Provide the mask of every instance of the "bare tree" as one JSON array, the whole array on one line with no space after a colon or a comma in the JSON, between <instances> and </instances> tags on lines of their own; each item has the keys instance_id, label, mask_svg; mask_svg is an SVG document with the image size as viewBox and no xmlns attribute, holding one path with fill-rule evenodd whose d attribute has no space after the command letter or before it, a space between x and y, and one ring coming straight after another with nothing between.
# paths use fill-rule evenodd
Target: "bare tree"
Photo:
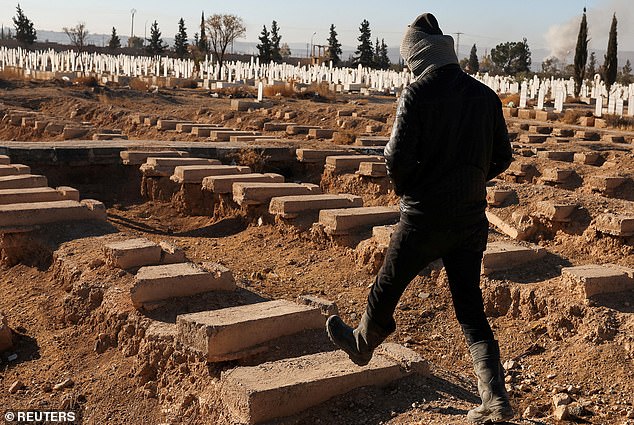
<instances>
[{"instance_id":1,"label":"bare tree","mask_svg":"<svg viewBox=\"0 0 634 425\"><path fill-rule=\"evenodd\" d=\"M69 28L63 26L63 30L69 38L72 45L73 45L81 52L84 48L87 42L89 36L89 32L86 28L86 24L83 22L79 22L76 26Z\"/></svg>"},{"instance_id":2,"label":"bare tree","mask_svg":"<svg viewBox=\"0 0 634 425\"><path fill-rule=\"evenodd\" d=\"M214 14L206 20L208 32L207 37L212 51L218 61L220 70L224 61L224 57L228 46L238 38L243 37L246 33L246 28L242 19L237 16L229 14Z\"/></svg>"}]
</instances>

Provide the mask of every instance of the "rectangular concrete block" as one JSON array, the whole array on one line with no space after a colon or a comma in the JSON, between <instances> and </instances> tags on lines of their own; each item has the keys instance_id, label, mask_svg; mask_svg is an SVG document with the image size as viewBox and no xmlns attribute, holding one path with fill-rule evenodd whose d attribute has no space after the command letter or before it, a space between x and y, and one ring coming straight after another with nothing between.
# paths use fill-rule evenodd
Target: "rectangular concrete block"
<instances>
[{"instance_id":1,"label":"rectangular concrete block","mask_svg":"<svg viewBox=\"0 0 634 425\"><path fill-rule=\"evenodd\" d=\"M385 162L361 162L358 169L357 174L364 177L381 178L387 176L387 167Z\"/></svg>"},{"instance_id":2,"label":"rectangular concrete block","mask_svg":"<svg viewBox=\"0 0 634 425\"><path fill-rule=\"evenodd\" d=\"M609 234L614 236L625 237L634 236L634 215L603 214L595 218L594 225L597 230L603 233Z\"/></svg>"},{"instance_id":3,"label":"rectangular concrete block","mask_svg":"<svg viewBox=\"0 0 634 425\"><path fill-rule=\"evenodd\" d=\"M222 165L220 161L216 159L196 158L168 158L148 157L146 163L140 166L140 171L147 176L161 176L170 177L174 172L175 168L179 166L202 165Z\"/></svg>"},{"instance_id":4,"label":"rectangular concrete block","mask_svg":"<svg viewBox=\"0 0 634 425\"><path fill-rule=\"evenodd\" d=\"M575 132L575 138L586 141L596 141L600 140L600 136L599 133L592 131L580 130Z\"/></svg>"},{"instance_id":5,"label":"rectangular concrete block","mask_svg":"<svg viewBox=\"0 0 634 425\"><path fill-rule=\"evenodd\" d=\"M93 128L83 127L73 127L65 126L62 134L64 140L77 139L81 138L86 137Z\"/></svg>"},{"instance_id":6,"label":"rectangular concrete block","mask_svg":"<svg viewBox=\"0 0 634 425\"><path fill-rule=\"evenodd\" d=\"M553 222L570 222L570 217L574 211L579 207L575 204L558 203L551 201L541 201L537 203L537 214L542 216Z\"/></svg>"},{"instance_id":7,"label":"rectangular concrete block","mask_svg":"<svg viewBox=\"0 0 634 425\"><path fill-rule=\"evenodd\" d=\"M574 153L574 162L587 165L599 165L603 161L603 157L600 153L596 152L584 152L580 153Z\"/></svg>"},{"instance_id":8,"label":"rectangular concrete block","mask_svg":"<svg viewBox=\"0 0 634 425\"><path fill-rule=\"evenodd\" d=\"M278 215L284 218L295 218L304 213L313 212L325 209L350 208L363 206L363 199L359 196L347 194L342 194L338 195L332 194L319 194L317 195L305 195L276 197L271 199L269 207L269 212L274 215Z\"/></svg>"},{"instance_id":9,"label":"rectangular concrete block","mask_svg":"<svg viewBox=\"0 0 634 425\"><path fill-rule=\"evenodd\" d=\"M386 146L390 139L389 137L371 136L358 136L355 141L355 144L359 146Z\"/></svg>"},{"instance_id":10,"label":"rectangular concrete block","mask_svg":"<svg viewBox=\"0 0 634 425\"><path fill-rule=\"evenodd\" d=\"M233 193L233 187L234 183L242 182L263 183L283 183L285 179L282 175L271 173L264 174L255 173L251 174L233 175L215 176L205 177L202 182L202 186L203 190L212 192L216 194L224 194Z\"/></svg>"},{"instance_id":11,"label":"rectangular concrete block","mask_svg":"<svg viewBox=\"0 0 634 425\"><path fill-rule=\"evenodd\" d=\"M97 133L92 135L92 140L100 141L105 140L128 140L128 136L126 135L121 134L103 133Z\"/></svg>"},{"instance_id":12,"label":"rectangular concrete block","mask_svg":"<svg viewBox=\"0 0 634 425\"><path fill-rule=\"evenodd\" d=\"M337 156L327 157L325 167L337 173L353 173L357 171L362 162L385 162L385 158L383 156L375 155L341 155Z\"/></svg>"},{"instance_id":13,"label":"rectangular concrete block","mask_svg":"<svg viewBox=\"0 0 634 425\"><path fill-rule=\"evenodd\" d=\"M18 164L12 164L10 165L0 165L0 177L7 176L27 174L30 174L31 171L29 166Z\"/></svg>"},{"instance_id":14,"label":"rectangular concrete block","mask_svg":"<svg viewBox=\"0 0 634 425\"><path fill-rule=\"evenodd\" d=\"M46 187L48 183L46 177L41 175L21 174L23 175L16 175L0 177L0 189L16 189L29 188Z\"/></svg>"},{"instance_id":15,"label":"rectangular concrete block","mask_svg":"<svg viewBox=\"0 0 634 425\"><path fill-rule=\"evenodd\" d=\"M47 187L43 187L39 188L9 189L0 189L0 205L20 203L49 202L67 200L79 201L79 192L75 189L62 187L55 189Z\"/></svg>"},{"instance_id":16,"label":"rectangular concrete block","mask_svg":"<svg viewBox=\"0 0 634 425\"><path fill-rule=\"evenodd\" d=\"M281 122L268 122L264 124L263 130L268 132L269 131L286 131L287 127L290 125L295 125L295 123Z\"/></svg>"},{"instance_id":17,"label":"rectangular concrete block","mask_svg":"<svg viewBox=\"0 0 634 425\"><path fill-rule=\"evenodd\" d=\"M519 141L520 143L531 144L538 144L545 143L547 140L548 136L539 134L524 134L520 136Z\"/></svg>"},{"instance_id":18,"label":"rectangular concrete block","mask_svg":"<svg viewBox=\"0 0 634 425\"><path fill-rule=\"evenodd\" d=\"M305 163L325 163L326 157L331 156L345 155L349 155L348 151L340 149L303 149L296 149L296 156L299 161Z\"/></svg>"},{"instance_id":19,"label":"rectangular concrete block","mask_svg":"<svg viewBox=\"0 0 634 425\"><path fill-rule=\"evenodd\" d=\"M0 165L9 165L11 162L9 156L5 155L0 155Z\"/></svg>"},{"instance_id":20,"label":"rectangular concrete block","mask_svg":"<svg viewBox=\"0 0 634 425\"><path fill-rule=\"evenodd\" d=\"M536 113L537 112L533 109L519 109L518 112L518 118L521 119L535 119Z\"/></svg>"},{"instance_id":21,"label":"rectangular concrete block","mask_svg":"<svg viewBox=\"0 0 634 425\"><path fill-rule=\"evenodd\" d=\"M136 308L146 304L160 302L173 298L191 296L214 291L233 291L236 287L232 273L225 267L219 264L208 263L200 266L190 263L181 263L156 266L142 267L137 273L134 284L130 291L131 299Z\"/></svg>"},{"instance_id":22,"label":"rectangular concrete block","mask_svg":"<svg viewBox=\"0 0 634 425\"><path fill-rule=\"evenodd\" d=\"M558 128L554 128L551 134L555 137L560 137L567 138L574 137L575 130L571 129Z\"/></svg>"},{"instance_id":23,"label":"rectangular concrete block","mask_svg":"<svg viewBox=\"0 0 634 425\"><path fill-rule=\"evenodd\" d=\"M286 129L286 133L290 135L307 134L312 129L318 129L322 128L318 126L302 125L287 125Z\"/></svg>"},{"instance_id":24,"label":"rectangular concrete block","mask_svg":"<svg viewBox=\"0 0 634 425\"><path fill-rule=\"evenodd\" d=\"M205 177L224 175L247 174L251 174L251 169L246 166L211 165L190 165L186 166L176 166L170 180L183 184L200 184Z\"/></svg>"},{"instance_id":25,"label":"rectangular concrete block","mask_svg":"<svg viewBox=\"0 0 634 425\"><path fill-rule=\"evenodd\" d=\"M196 126L192 127L192 131L191 132L193 136L200 137L209 137L212 131L232 131L235 129L226 127L214 125L215 126Z\"/></svg>"},{"instance_id":26,"label":"rectangular concrete block","mask_svg":"<svg viewBox=\"0 0 634 425\"><path fill-rule=\"evenodd\" d=\"M90 206L86 203L82 203L74 201L56 201L50 202L22 203L18 204L0 205L0 227L5 228L25 227L60 222L87 220L101 220L105 219L101 211ZM102 203L103 211L106 211Z\"/></svg>"},{"instance_id":27,"label":"rectangular concrete block","mask_svg":"<svg viewBox=\"0 0 634 425\"><path fill-rule=\"evenodd\" d=\"M308 134L308 138L311 139L330 139L332 138L335 131L336 130L330 129L317 128L313 128L309 130Z\"/></svg>"},{"instance_id":28,"label":"rectangular concrete block","mask_svg":"<svg viewBox=\"0 0 634 425\"><path fill-rule=\"evenodd\" d=\"M318 185L310 184L284 183L266 183L236 182L233 186L233 198L235 202L242 206L249 205L257 205L268 204L271 199L275 197L301 195L320 194L321 190Z\"/></svg>"},{"instance_id":29,"label":"rectangular concrete block","mask_svg":"<svg viewBox=\"0 0 634 425\"><path fill-rule=\"evenodd\" d=\"M245 136L249 135L256 136L261 135L261 133L252 131L225 130L212 130L209 137L211 141L230 141L231 136Z\"/></svg>"},{"instance_id":30,"label":"rectangular concrete block","mask_svg":"<svg viewBox=\"0 0 634 425\"><path fill-rule=\"evenodd\" d=\"M189 153L184 151L168 150L163 150L161 151L120 151L120 157L124 165L140 165L146 162L149 157L178 158L182 158L189 157Z\"/></svg>"},{"instance_id":31,"label":"rectangular concrete block","mask_svg":"<svg viewBox=\"0 0 634 425\"><path fill-rule=\"evenodd\" d=\"M634 279L631 278L626 271L619 267L596 265L584 265L562 269L562 278L588 298L596 295L608 293L620 292L634 289Z\"/></svg>"},{"instance_id":32,"label":"rectangular concrete block","mask_svg":"<svg viewBox=\"0 0 634 425\"><path fill-rule=\"evenodd\" d=\"M137 238L118 242L114 242L104 245L103 250L106 259L106 263L111 266L123 269L128 269L159 264L161 257L161 249L159 245L153 242L143 238Z\"/></svg>"},{"instance_id":33,"label":"rectangular concrete block","mask_svg":"<svg viewBox=\"0 0 634 425\"><path fill-rule=\"evenodd\" d=\"M248 142L257 141L261 142L274 141L279 141L280 139L275 138L270 135L234 135L229 138L229 141L233 143L242 142Z\"/></svg>"},{"instance_id":34,"label":"rectangular concrete block","mask_svg":"<svg viewBox=\"0 0 634 425\"><path fill-rule=\"evenodd\" d=\"M484 252L482 264L482 274L488 274L494 272L506 270L534 262L546 256L546 251L537 245L524 246L507 242L494 242L488 244L486 251Z\"/></svg>"},{"instance_id":35,"label":"rectangular concrete block","mask_svg":"<svg viewBox=\"0 0 634 425\"><path fill-rule=\"evenodd\" d=\"M178 124L197 124L190 121L182 120L160 119L157 122L157 129L162 131L169 130L176 130Z\"/></svg>"},{"instance_id":36,"label":"rectangular concrete block","mask_svg":"<svg viewBox=\"0 0 634 425\"><path fill-rule=\"evenodd\" d=\"M552 168L543 170L542 180L544 181L556 183L563 183L574 176L576 174L575 170L571 169L557 168Z\"/></svg>"},{"instance_id":37,"label":"rectangular concrete block","mask_svg":"<svg viewBox=\"0 0 634 425\"><path fill-rule=\"evenodd\" d=\"M180 342L204 354L209 362L215 362L233 360L248 356L260 345L274 339L312 329L324 327L325 319L318 308L307 306L284 300L277 300L211 311L182 315L177 316L178 338Z\"/></svg>"},{"instance_id":38,"label":"rectangular concrete block","mask_svg":"<svg viewBox=\"0 0 634 425\"><path fill-rule=\"evenodd\" d=\"M611 192L615 190L622 185L627 182L627 178L619 176L591 176L589 179L588 184L592 190L603 192Z\"/></svg>"},{"instance_id":39,"label":"rectangular concrete block","mask_svg":"<svg viewBox=\"0 0 634 425\"><path fill-rule=\"evenodd\" d=\"M573 162L574 157L575 153L574 152L560 151L541 151L536 155L540 158L542 158L556 161L569 162Z\"/></svg>"},{"instance_id":40,"label":"rectangular concrete block","mask_svg":"<svg viewBox=\"0 0 634 425\"><path fill-rule=\"evenodd\" d=\"M400 212L398 206L379 206L375 207L366 207L342 209L321 210L319 216L319 221L328 235L344 235L349 234L361 228L366 228L370 229L375 226L391 224L397 223L400 217Z\"/></svg>"},{"instance_id":41,"label":"rectangular concrete block","mask_svg":"<svg viewBox=\"0 0 634 425\"><path fill-rule=\"evenodd\" d=\"M257 109L263 106L259 102L236 99L231 99L230 109L233 111L247 111L250 109Z\"/></svg>"},{"instance_id":42,"label":"rectangular concrete block","mask_svg":"<svg viewBox=\"0 0 634 425\"><path fill-rule=\"evenodd\" d=\"M500 189L493 187L486 187L486 198L488 205L496 207L502 206L506 201L512 198L517 196L515 190Z\"/></svg>"},{"instance_id":43,"label":"rectangular concrete block","mask_svg":"<svg viewBox=\"0 0 634 425\"><path fill-rule=\"evenodd\" d=\"M245 424L258 424L295 414L361 387L374 386L385 386L413 373L429 376L429 365L415 352L397 344L385 343L377 349L372 360L367 366L359 367L352 363L343 351L324 352L295 358L290 358L248 367L240 367L224 372L221 377L223 403L237 422Z\"/></svg>"},{"instance_id":44,"label":"rectangular concrete block","mask_svg":"<svg viewBox=\"0 0 634 425\"><path fill-rule=\"evenodd\" d=\"M159 245L161 249L161 255L160 264L170 264L185 263L187 260L185 253L183 249L175 245L165 241L160 241Z\"/></svg>"}]
</instances>

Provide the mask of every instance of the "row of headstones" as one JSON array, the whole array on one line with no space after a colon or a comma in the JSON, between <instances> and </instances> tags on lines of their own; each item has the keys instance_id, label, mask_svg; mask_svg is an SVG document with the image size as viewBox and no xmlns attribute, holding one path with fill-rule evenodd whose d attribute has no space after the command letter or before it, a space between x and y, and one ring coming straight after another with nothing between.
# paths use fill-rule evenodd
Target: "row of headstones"
<instances>
[{"instance_id":1,"label":"row of headstones","mask_svg":"<svg viewBox=\"0 0 634 425\"><path fill-rule=\"evenodd\" d=\"M119 139L126 140L127 136L123 135L121 129L101 129L95 130L91 123L87 122L77 123L64 123L52 118L44 116L32 111L20 110L7 110L3 116L2 121L16 126L20 126L26 128L32 128L37 131L40 131L52 136L62 135L65 140L84 138L92 134L92 140L106 140Z\"/></svg>"},{"instance_id":2,"label":"row of headstones","mask_svg":"<svg viewBox=\"0 0 634 425\"><path fill-rule=\"evenodd\" d=\"M221 70L217 63L207 56L199 65L200 70L197 74L194 60L163 57L142 57L123 55L112 55L72 51L56 52L51 49L44 51L30 51L19 48L1 47L0 52L0 70L9 67L24 69L28 75L33 71L57 73L95 73L101 75L119 75L131 77L144 76L158 76L190 79L197 76L207 81L203 86L209 88L211 81L226 81L230 83L252 80L265 81L268 85L277 82L299 81L306 84L314 82L324 82L342 84L361 84L380 91L405 87L413 80L410 71L374 70L360 66L356 68L333 68L332 63L308 66L285 64L259 64L259 58L251 58L250 62L226 62ZM543 99L550 91L550 97L556 100L556 110L561 111L566 96L574 93L574 82L572 78L568 80L550 78L542 81L536 75L532 80L519 82L509 77L499 76L492 76L477 74L477 78L499 93L522 93L520 103L523 108L527 98L540 98L543 106ZM617 99L628 100L632 93L632 86L613 85L609 93L599 74L595 75L592 83L583 82L581 89L581 96L595 98L613 96Z\"/></svg>"},{"instance_id":3,"label":"row of headstones","mask_svg":"<svg viewBox=\"0 0 634 425\"><path fill-rule=\"evenodd\" d=\"M48 182L45 176L32 174L29 166L18 164L11 164L9 157L0 154L0 233L9 233L27 231L39 225L70 221L97 220L106 221L106 210L104 205L99 201L88 199L80 201L79 191L69 187L59 187L55 189L48 186Z\"/></svg>"},{"instance_id":4,"label":"row of headstones","mask_svg":"<svg viewBox=\"0 0 634 425\"><path fill-rule=\"evenodd\" d=\"M305 333L324 328L326 316L338 313L335 303L310 295L299 297L297 302L282 300L264 300L260 302L179 315L178 299L185 297L212 297L219 305L227 293L238 290L234 277L230 270L218 263L196 264L188 261L179 249L163 242L158 244L144 238L106 243L103 248L107 265L135 272L134 281L130 289L131 300L136 309L149 310L166 305L176 316L175 323L153 322L145 332L145 339L160 338L167 342L195 352L210 364L245 359L265 352L281 338ZM287 357L253 366L234 366L221 375L222 396L218 398L231 415L240 422L255 424L298 413L334 397L367 385L386 385L412 373L428 374L428 367L422 358L412 351L396 344L387 343L380 347L374 360L367 367L355 367L343 352L318 349L316 353L297 357ZM283 394L285 403L270 403ZM304 372L308 369L318 372L308 378ZM281 384L278 379L282 372L285 379ZM156 336L153 329L160 329Z\"/></svg>"},{"instance_id":5,"label":"row of headstones","mask_svg":"<svg viewBox=\"0 0 634 425\"><path fill-rule=\"evenodd\" d=\"M360 66L356 68L337 68L326 64L307 66L287 64L259 64L259 58L251 58L250 62L230 61L224 63L222 68L208 56L198 65L191 59L181 59L165 57L143 57L124 55L112 55L72 51L56 52L51 49L43 51L31 51L20 48L1 47L0 52L0 71L8 67L24 70L26 77L38 73L52 73L48 78L55 78L64 73L71 74L78 72L85 74L96 74L105 79L109 75L132 77L146 77L155 76L183 78L187 79L198 78L206 81L203 87L210 88L211 81L225 81L229 83L242 82L252 80L265 81L269 84L273 84L277 81L284 82L296 81L306 84L317 82L325 82L341 84L362 84L380 90L403 87L411 82L411 74L406 71L398 72L390 70L374 70Z\"/></svg>"},{"instance_id":6,"label":"row of headstones","mask_svg":"<svg viewBox=\"0 0 634 425\"><path fill-rule=\"evenodd\" d=\"M513 141L517 140L521 143L536 144L544 143L548 141L552 141L556 143L566 143L572 140L583 141L602 141L606 143L617 144L622 144L634 140L634 136L625 136L621 133L616 134L612 132L604 131L577 130L569 128L554 127L550 125L534 125L519 122L510 125L518 130L509 132L509 138ZM596 119L588 120L584 119L582 123L587 124L593 123L599 126L596 128L603 128L600 119ZM587 119L593 117L583 117Z\"/></svg>"}]
</instances>

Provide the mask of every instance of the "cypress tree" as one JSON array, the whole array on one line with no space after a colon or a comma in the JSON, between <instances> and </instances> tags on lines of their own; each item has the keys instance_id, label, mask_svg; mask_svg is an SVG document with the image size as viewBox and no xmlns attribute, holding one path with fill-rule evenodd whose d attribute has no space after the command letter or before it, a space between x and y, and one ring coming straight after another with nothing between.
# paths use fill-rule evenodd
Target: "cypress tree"
<instances>
[{"instance_id":1,"label":"cypress tree","mask_svg":"<svg viewBox=\"0 0 634 425\"><path fill-rule=\"evenodd\" d=\"M585 7L581 22L576 47L574 61L574 76L573 76L575 83L575 96L578 97L581 91L581 86L584 79L587 59L588 55L588 32L586 16L586 10Z\"/></svg>"},{"instance_id":2,"label":"cypress tree","mask_svg":"<svg viewBox=\"0 0 634 425\"><path fill-rule=\"evenodd\" d=\"M174 41L174 49L176 53L179 58L184 58L188 51L188 39L185 26L184 19L180 18L178 25L179 25L178 32L175 36Z\"/></svg>"},{"instance_id":3,"label":"cypress tree","mask_svg":"<svg viewBox=\"0 0 634 425\"><path fill-rule=\"evenodd\" d=\"M371 39L371 34L370 25L368 21L364 19L361 24L360 29L360 35L358 38L359 44L355 53L354 64L356 65L360 64L364 67L372 67L373 63L374 53L372 44Z\"/></svg>"},{"instance_id":4,"label":"cypress tree","mask_svg":"<svg viewBox=\"0 0 634 425\"><path fill-rule=\"evenodd\" d=\"M271 60L275 62L281 62L282 58L280 53L280 49L281 35L279 35L279 28L276 21L273 19L270 34L270 38Z\"/></svg>"},{"instance_id":5,"label":"cypress tree","mask_svg":"<svg viewBox=\"0 0 634 425\"><path fill-rule=\"evenodd\" d=\"M591 52L589 58L586 72L586 76L591 79L593 78L597 71L596 68L597 63L596 60L596 56L595 52Z\"/></svg>"},{"instance_id":6,"label":"cypress tree","mask_svg":"<svg viewBox=\"0 0 634 425\"><path fill-rule=\"evenodd\" d=\"M329 60L333 62L333 66L336 66L341 60L340 56L342 53L341 45L337 38L337 33L335 29L335 25L331 23L330 30L330 34L328 40L327 39L328 45L328 52Z\"/></svg>"},{"instance_id":7,"label":"cypress tree","mask_svg":"<svg viewBox=\"0 0 634 425\"><path fill-rule=\"evenodd\" d=\"M605 73L605 82L608 90L616 80L618 64L617 51L617 19L614 13L610 30L607 51L605 57L604 67Z\"/></svg>"},{"instance_id":8,"label":"cypress tree","mask_svg":"<svg viewBox=\"0 0 634 425\"><path fill-rule=\"evenodd\" d=\"M263 63L270 63L272 56L271 45L270 34L265 25L264 24L260 37L259 36L260 43L256 46L259 52L260 62Z\"/></svg>"},{"instance_id":9,"label":"cypress tree","mask_svg":"<svg viewBox=\"0 0 634 425\"><path fill-rule=\"evenodd\" d=\"M206 34L206 26L204 14L204 10L201 15L200 34L198 41L196 45L199 51L204 55L209 52L209 43Z\"/></svg>"},{"instance_id":10,"label":"cypress tree","mask_svg":"<svg viewBox=\"0 0 634 425\"><path fill-rule=\"evenodd\" d=\"M474 44L471 49L468 64L469 71L474 74L478 72L479 72L479 60L477 54L477 48L475 44Z\"/></svg>"}]
</instances>

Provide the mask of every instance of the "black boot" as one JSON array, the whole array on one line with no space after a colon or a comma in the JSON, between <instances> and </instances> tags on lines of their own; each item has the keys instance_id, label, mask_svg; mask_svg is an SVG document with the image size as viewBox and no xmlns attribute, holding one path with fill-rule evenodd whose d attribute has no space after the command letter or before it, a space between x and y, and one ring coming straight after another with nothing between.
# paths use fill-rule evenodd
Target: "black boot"
<instances>
[{"instance_id":1,"label":"black boot","mask_svg":"<svg viewBox=\"0 0 634 425\"><path fill-rule=\"evenodd\" d=\"M331 341L341 349L346 352L354 363L360 366L364 366L368 364L372 357L374 349L378 347L387 337L392 332L384 330L371 320L367 313L364 314L357 328L353 329L344 323L338 315L330 316L326 323L326 330Z\"/></svg>"},{"instance_id":2,"label":"black boot","mask_svg":"<svg viewBox=\"0 0 634 425\"><path fill-rule=\"evenodd\" d=\"M494 340L488 340L475 343L469 347L473 362L475 372L478 379L478 390L483 403L478 407L469 411L467 417L468 420L477 424L503 422L513 418L514 413L509 401L509 397L506 390L504 380L504 371L500 361L500 355L498 343Z\"/></svg>"}]
</instances>

